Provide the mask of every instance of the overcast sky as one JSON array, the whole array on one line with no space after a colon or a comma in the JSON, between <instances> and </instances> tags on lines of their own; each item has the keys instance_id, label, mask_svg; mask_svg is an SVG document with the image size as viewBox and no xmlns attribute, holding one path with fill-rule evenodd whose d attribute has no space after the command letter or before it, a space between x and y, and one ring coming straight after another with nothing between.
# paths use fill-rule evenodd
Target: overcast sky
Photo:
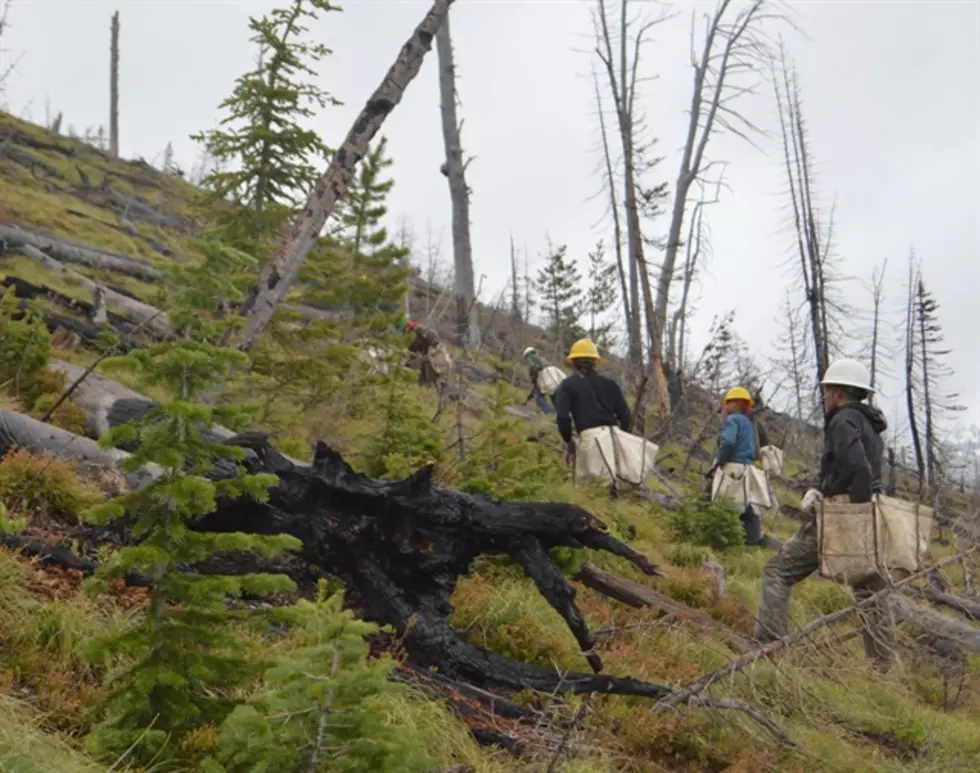
<instances>
[{"instance_id":1,"label":"overcast sky","mask_svg":"<svg viewBox=\"0 0 980 773\"><path fill-rule=\"evenodd\" d=\"M956 374L950 385L970 408L963 420L980 424L980 17L978 2L819 0L792 5L804 37L787 31L788 46L799 70L822 201L836 201L836 246L852 282L847 293L852 304L868 303L862 285L878 262L889 258L889 336L898 339L909 248L913 245L939 303ZM507 283L510 235L538 261L549 237L579 257L610 231L599 191L597 133L590 69L591 2L572 0L456 0L452 14L466 152L476 157L469 168L475 273L486 275L483 297L493 296ZM247 20L281 3L207 0L14 0L5 49L22 57L4 98L10 111L43 123L48 109L79 129L108 122L108 24L113 9L121 10L121 153L158 161L168 141L187 170L198 151L187 135L214 125L235 78L252 65L256 50L248 41ZM699 288L694 344L703 346L712 315L736 307L736 330L760 356L773 350L780 302L787 287L799 289L786 264L792 242L787 229L780 151L775 142L763 141L761 152L732 137L718 137L709 148L711 158L730 162L724 201L709 211L715 254ZM325 14L314 33L336 52L321 68L321 84L346 104L324 111L315 125L329 145L336 145L430 3L421 0L347 0L343 13ZM396 222L404 215L422 242L427 228L443 236L443 255L450 259L448 188L438 169L443 157L434 51L384 127L395 163L391 209ZM645 54L645 70L660 77L644 86L640 98L666 160L652 179L674 182L692 83L688 57L691 12L711 11L714 3L675 2L678 18L658 28ZM766 128L775 129L772 93L766 86L745 110ZM898 384L887 383L883 407L891 414L897 406Z\"/></svg>"}]
</instances>

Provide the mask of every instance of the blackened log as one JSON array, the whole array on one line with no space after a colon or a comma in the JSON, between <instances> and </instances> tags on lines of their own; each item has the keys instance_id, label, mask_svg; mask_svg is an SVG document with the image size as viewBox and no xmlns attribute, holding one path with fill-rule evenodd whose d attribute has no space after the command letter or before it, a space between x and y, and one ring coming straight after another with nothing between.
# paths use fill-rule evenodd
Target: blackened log
<instances>
[{"instance_id":1,"label":"blackened log","mask_svg":"<svg viewBox=\"0 0 980 773\"><path fill-rule=\"evenodd\" d=\"M380 481L355 473L336 452L320 442L312 466L299 468L269 446L245 463L251 472L273 472L281 478L266 503L247 501L221 502L216 512L193 525L207 531L241 531L260 534L289 533L303 541L302 557L340 577L349 589L348 599L366 618L395 628L413 666L437 668L442 675L481 687L495 685L521 690L615 693L659 698L669 692L665 687L629 678L557 673L553 668L522 663L471 644L450 626L451 597L459 578L468 572L474 559L481 555L509 555L528 565L538 586L547 588L547 596L588 653L593 645L574 600L575 590L562 578L547 551L560 546L606 550L628 559L649 575L658 571L644 556L609 535L604 524L580 507L562 503L511 503L432 486L430 465L401 482Z\"/></svg>"}]
</instances>

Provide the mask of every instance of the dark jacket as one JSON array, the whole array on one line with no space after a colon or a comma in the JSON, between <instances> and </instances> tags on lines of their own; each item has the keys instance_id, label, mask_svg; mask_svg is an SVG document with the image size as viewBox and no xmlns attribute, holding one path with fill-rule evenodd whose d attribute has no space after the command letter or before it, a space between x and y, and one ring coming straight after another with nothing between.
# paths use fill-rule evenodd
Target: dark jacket
<instances>
[{"instance_id":1,"label":"dark jacket","mask_svg":"<svg viewBox=\"0 0 980 773\"><path fill-rule=\"evenodd\" d=\"M421 326L414 328L415 337L408 347L410 352L423 356L427 354L429 349L439 344L440 340L438 335L434 330Z\"/></svg>"},{"instance_id":2,"label":"dark jacket","mask_svg":"<svg viewBox=\"0 0 980 773\"><path fill-rule=\"evenodd\" d=\"M880 491L880 474L885 443L880 436L887 428L887 423L882 413L876 408L863 403L848 403L825 415L825 441L820 472L820 491L826 497L848 494L852 503L870 502L873 493Z\"/></svg>"},{"instance_id":3,"label":"dark jacket","mask_svg":"<svg viewBox=\"0 0 980 773\"><path fill-rule=\"evenodd\" d=\"M578 434L590 428L604 426L619 426L623 431L628 431L630 425L631 413L621 389L616 382L593 371L587 375L576 373L563 381L555 394L555 405L558 429L566 443L572 441L572 422Z\"/></svg>"}]
</instances>

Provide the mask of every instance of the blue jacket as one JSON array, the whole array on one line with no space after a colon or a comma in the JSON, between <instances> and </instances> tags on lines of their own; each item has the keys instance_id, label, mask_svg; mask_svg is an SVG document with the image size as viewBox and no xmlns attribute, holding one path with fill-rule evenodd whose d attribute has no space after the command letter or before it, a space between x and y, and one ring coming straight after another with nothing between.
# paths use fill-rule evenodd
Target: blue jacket
<instances>
[{"instance_id":1,"label":"blue jacket","mask_svg":"<svg viewBox=\"0 0 980 773\"><path fill-rule=\"evenodd\" d=\"M734 413L727 416L722 426L716 458L716 462L720 465L730 463L751 464L755 462L757 454L755 427L746 415L739 413Z\"/></svg>"}]
</instances>

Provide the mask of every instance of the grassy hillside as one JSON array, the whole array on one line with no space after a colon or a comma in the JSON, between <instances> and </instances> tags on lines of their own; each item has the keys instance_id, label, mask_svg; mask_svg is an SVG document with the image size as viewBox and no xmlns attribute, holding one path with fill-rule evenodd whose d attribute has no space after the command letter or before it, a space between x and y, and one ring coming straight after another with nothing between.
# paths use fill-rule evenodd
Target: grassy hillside
<instances>
[{"instance_id":1,"label":"grassy hillside","mask_svg":"<svg viewBox=\"0 0 980 773\"><path fill-rule=\"evenodd\" d=\"M520 695L515 699L540 706L544 717L577 719L567 737L546 721L532 729L495 717L496 728L519 739L526 753L521 759L498 749L478 749L461 721L435 703L392 704L389 716L408 722L440 748L447 770L578 772L616 771L894 773L974 773L980 759L980 658L944 659L917 641L920 631L901 631L901 665L884 677L867 666L854 621L824 631L771 661L765 659L712 690L759 707L800 745L789 749L741 713L694 708L666 714L652 714L649 701L612 696L588 699L584 711L545 696ZM763 566L771 553L738 546L720 550L675 540L676 519L694 517L694 504L677 516L633 495L611 500L601 486L572 485L560 461L560 443L547 417L512 409L527 394L513 363L487 352L470 355L473 360L467 407L438 410L432 392L365 381L345 386L332 401L308 412L288 402L264 414L263 424L289 453L307 457L311 441L321 436L359 467L396 477L432 455L439 459L439 483L508 498L573 502L598 515L614 533L666 569L668 579L650 579L615 557L584 550L589 560L708 615L738 633L751 637ZM99 771L76 751L89 722L84 708L98 697L105 663L90 663L84 647L95 633L128 625L141 603L138 591L120 591L111 601L85 599L73 574L39 568L15 554L0 550L0 771ZM0 113L0 226L22 226L160 267L173 260L197 260L193 187L142 162L113 161L99 151ZM609 673L677 686L690 682L735 656L726 636L654 609L632 609L576 583L579 602ZM482 560L456 590L453 624L474 642L515 658L561 669L589 670L565 624L519 569L505 561ZM709 454L694 441L714 419L710 401L699 405L663 444L660 467L673 471L670 484L695 497ZM0 278L25 280L81 302L91 302L90 291L12 248L0 251ZM850 593L834 584L812 577L795 591L791 618L799 624L850 605ZM29 520L27 533L48 541L77 537L68 508L24 504L7 502ZM76 499L104 497L93 481L84 481L65 467L32 468L43 491L68 489ZM72 270L157 305L166 286L73 264ZM68 336L56 337L56 356L86 365L98 352ZM765 516L766 531L785 540L792 536L799 522L774 510ZM700 567L707 558L723 567L727 581L724 596ZM14 397L5 373L3 406L28 411L34 407ZM41 298L40 304L83 321L85 312ZM11 481L23 459L0 462L0 481ZM777 484L776 495L784 505L799 505L799 493ZM945 570L949 584L962 586L962 568ZM557 746L566 746L569 757L550 767ZM276 641L256 640L257 651L274 650ZM936 555L951 555L952 545L935 545ZM788 463L790 473L804 468L797 456ZM62 412L65 427L80 419ZM47 768L27 765L43 756Z\"/></svg>"}]
</instances>

